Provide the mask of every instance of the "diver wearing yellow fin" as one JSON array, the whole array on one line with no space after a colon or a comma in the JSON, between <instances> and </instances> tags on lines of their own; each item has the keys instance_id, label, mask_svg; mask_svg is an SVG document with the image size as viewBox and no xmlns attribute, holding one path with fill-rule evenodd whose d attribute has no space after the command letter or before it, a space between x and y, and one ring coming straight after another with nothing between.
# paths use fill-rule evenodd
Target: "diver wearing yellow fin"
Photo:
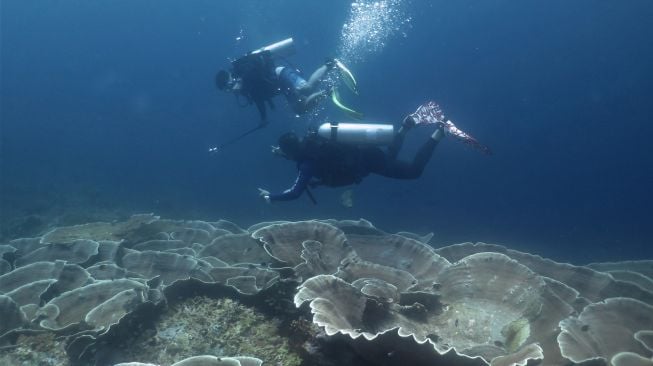
<instances>
[{"instance_id":1,"label":"diver wearing yellow fin","mask_svg":"<svg viewBox=\"0 0 653 366\"><path fill-rule=\"evenodd\" d=\"M345 106L340 101L336 91L319 88L319 85L329 70L338 69L342 80L354 93L358 93L356 82L352 74L341 61L329 58L326 63L315 70L307 80L303 77L301 72L291 65L285 58L294 54L294 43L292 37L250 52L234 61L230 70L220 70L216 75L216 85L218 89L233 93L239 97L244 97L246 104L255 104L259 111L262 126L267 123L267 107L273 109L272 97L283 93L295 114L302 115L312 110L323 100L330 95L332 100L337 107L354 117L361 114Z\"/></svg>"}]
</instances>

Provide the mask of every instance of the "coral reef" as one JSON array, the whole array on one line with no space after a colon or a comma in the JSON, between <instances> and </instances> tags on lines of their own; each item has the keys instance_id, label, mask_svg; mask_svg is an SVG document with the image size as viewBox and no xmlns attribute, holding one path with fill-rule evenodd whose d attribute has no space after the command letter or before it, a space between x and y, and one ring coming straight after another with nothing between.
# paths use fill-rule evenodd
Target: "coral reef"
<instances>
[{"instance_id":1,"label":"coral reef","mask_svg":"<svg viewBox=\"0 0 653 366\"><path fill-rule=\"evenodd\" d=\"M648 260L576 266L486 243L464 243L434 249L428 243L433 236L402 232L390 235L365 220L320 220L263 222L244 229L229 221L169 220L145 213L120 222L99 222L54 228L40 237L15 239L0 245L0 364L41 365L279 365L429 365L439 363L454 365L556 365L595 362L616 365L650 365L653 354L653 261Z\"/></svg>"},{"instance_id":2,"label":"coral reef","mask_svg":"<svg viewBox=\"0 0 653 366\"><path fill-rule=\"evenodd\" d=\"M293 366L301 364L301 358L295 351L291 350L287 339L279 336L280 320L264 316L253 308L245 306L229 298L215 299L201 296L192 298L167 308L156 323L156 329L143 333L133 341L132 345L124 349L121 356L122 360L149 362L160 364L171 364L180 359L200 355L208 354L217 356L236 355L255 356L260 359L267 365L284 365Z\"/></svg>"},{"instance_id":3,"label":"coral reef","mask_svg":"<svg viewBox=\"0 0 653 366\"><path fill-rule=\"evenodd\" d=\"M57 339L55 334L50 332L36 332L38 333L18 335L14 345L0 350L0 365L20 365L29 366L33 365L46 366L62 366L69 365L68 356L64 349L64 342Z\"/></svg>"}]
</instances>

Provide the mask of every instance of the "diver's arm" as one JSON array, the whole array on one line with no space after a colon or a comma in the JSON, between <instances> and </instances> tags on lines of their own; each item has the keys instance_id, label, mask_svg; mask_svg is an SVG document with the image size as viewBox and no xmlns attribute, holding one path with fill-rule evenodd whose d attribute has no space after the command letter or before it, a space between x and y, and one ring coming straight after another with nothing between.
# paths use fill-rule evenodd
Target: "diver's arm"
<instances>
[{"instance_id":1,"label":"diver's arm","mask_svg":"<svg viewBox=\"0 0 653 366\"><path fill-rule=\"evenodd\" d=\"M299 197L304 191L313 175L312 170L312 165L309 163L302 163L299 168L299 173L292 187L278 194L269 194L269 201L288 201L293 200Z\"/></svg>"}]
</instances>

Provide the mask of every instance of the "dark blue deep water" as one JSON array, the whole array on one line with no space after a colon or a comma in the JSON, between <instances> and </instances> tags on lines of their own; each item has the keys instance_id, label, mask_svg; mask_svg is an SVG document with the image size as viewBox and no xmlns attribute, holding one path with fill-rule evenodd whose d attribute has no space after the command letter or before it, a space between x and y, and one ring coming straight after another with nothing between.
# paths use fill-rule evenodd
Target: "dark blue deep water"
<instances>
[{"instance_id":1,"label":"dark blue deep water","mask_svg":"<svg viewBox=\"0 0 653 366\"><path fill-rule=\"evenodd\" d=\"M0 222L3 239L36 234L52 225L124 218L133 213L152 212L167 218L216 220L223 217L244 226L267 220L321 218L355 219L364 217L386 231L435 232L435 244L475 241L491 242L573 263L653 258L653 152L650 141L653 131L653 2L594 0L392 1L393 12L376 49L350 50L359 56L348 64L359 80L360 97L346 97L372 121L395 123L425 100L438 100L448 117L494 150L495 155L487 157L445 138L419 181L397 181L372 176L354 188L354 208L345 208L338 202L343 189L315 189L318 206L303 197L293 202L267 205L258 197L257 186L278 192L293 183L295 165L271 155L268 149L284 131L304 131L308 123L347 118L330 106L311 118L295 118L280 97L268 127L213 156L206 150L258 124L255 108L240 108L232 96L217 92L212 81L217 70L229 64L227 59L292 35L298 49L291 61L308 72L339 52L342 30L351 13L351 1L260 0L218 1L125 0L105 1L65 0L1 0ZM431 131L417 130L409 136L404 157L408 157Z\"/></svg>"}]
</instances>

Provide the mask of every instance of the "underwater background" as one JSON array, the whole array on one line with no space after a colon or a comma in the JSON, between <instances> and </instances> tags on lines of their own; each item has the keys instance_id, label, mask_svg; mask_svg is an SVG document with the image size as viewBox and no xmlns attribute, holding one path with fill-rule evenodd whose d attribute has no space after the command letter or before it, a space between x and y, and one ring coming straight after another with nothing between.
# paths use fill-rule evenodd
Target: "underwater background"
<instances>
[{"instance_id":1,"label":"underwater background","mask_svg":"<svg viewBox=\"0 0 653 366\"><path fill-rule=\"evenodd\" d=\"M598 0L554 1L385 1L381 10L369 1L363 10L352 6L352 1L71 1L2 0L1 5L0 154L0 224L2 240L40 234L49 227L128 217L133 213L150 212L169 218L217 220L222 217L244 226L268 220L322 218L353 219L363 217L386 231L434 232L436 245L482 240L572 263L652 258L653 154L650 143L653 102L653 2L642 0L622 2ZM270 147L284 131L304 131L309 124L332 120L348 120L330 105L310 117L295 118L280 97L266 128L212 156L207 150L258 124L256 108L240 108L232 97L214 89L214 73L242 53L293 36L297 52L290 60L308 74L330 57L342 57L358 79L360 95L344 97L371 121L397 124L425 100L437 100L448 117L495 151L487 157L445 138L419 181L400 181L371 176L354 188L354 207L340 205L341 189L315 189L318 206L303 197L293 202L266 205L258 196L257 187L279 192L294 182L296 166L270 154ZM408 139L401 157L408 158L431 131L415 130Z\"/></svg>"}]
</instances>

